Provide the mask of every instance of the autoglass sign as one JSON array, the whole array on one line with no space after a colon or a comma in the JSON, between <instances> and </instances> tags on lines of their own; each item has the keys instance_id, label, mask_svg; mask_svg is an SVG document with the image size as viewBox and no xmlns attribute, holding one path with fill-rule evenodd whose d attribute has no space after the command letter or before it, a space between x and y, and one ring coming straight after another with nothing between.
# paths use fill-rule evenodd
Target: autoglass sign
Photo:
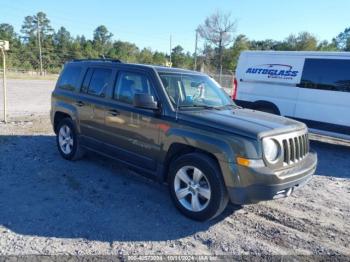
<instances>
[{"instance_id":1,"label":"autoglass sign","mask_svg":"<svg viewBox=\"0 0 350 262\"><path fill-rule=\"evenodd\" d=\"M268 77L266 78L284 79L284 80L288 79L290 80L298 76L299 72L298 70L293 70L293 66L284 64L262 64L264 65L259 65L251 67L247 69L246 74L256 74L265 75Z\"/></svg>"},{"instance_id":2,"label":"autoglass sign","mask_svg":"<svg viewBox=\"0 0 350 262\"><path fill-rule=\"evenodd\" d=\"M287 59L284 61L281 59L275 59L267 57L264 59L260 58L260 59L248 59L250 60L247 65L244 70L244 78L247 79L261 81L275 82L294 83L298 83L300 80L302 72L303 62L302 60L291 59Z\"/></svg>"}]
</instances>

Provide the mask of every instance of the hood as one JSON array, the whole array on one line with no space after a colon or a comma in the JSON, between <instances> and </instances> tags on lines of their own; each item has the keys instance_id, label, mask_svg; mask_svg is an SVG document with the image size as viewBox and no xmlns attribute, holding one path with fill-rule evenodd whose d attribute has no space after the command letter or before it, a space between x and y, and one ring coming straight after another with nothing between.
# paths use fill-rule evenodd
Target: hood
<instances>
[{"instance_id":1,"label":"hood","mask_svg":"<svg viewBox=\"0 0 350 262\"><path fill-rule=\"evenodd\" d=\"M187 121L210 128L219 129L226 132L237 134L257 139L258 138L266 135L279 134L299 130L306 127L303 123L287 118L267 113L248 109L236 108L235 109L215 110L216 109L206 110L199 110L183 111L179 112L179 120Z\"/></svg>"}]
</instances>

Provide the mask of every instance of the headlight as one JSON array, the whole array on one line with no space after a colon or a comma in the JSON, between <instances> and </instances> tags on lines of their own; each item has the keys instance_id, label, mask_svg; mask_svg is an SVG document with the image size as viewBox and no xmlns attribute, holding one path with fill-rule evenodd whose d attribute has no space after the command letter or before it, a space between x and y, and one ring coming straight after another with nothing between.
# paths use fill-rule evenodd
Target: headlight
<instances>
[{"instance_id":1,"label":"headlight","mask_svg":"<svg viewBox=\"0 0 350 262\"><path fill-rule=\"evenodd\" d=\"M271 163L275 162L278 158L280 154L280 146L275 140L268 138L267 139L263 139L263 152L266 159L268 161Z\"/></svg>"}]
</instances>

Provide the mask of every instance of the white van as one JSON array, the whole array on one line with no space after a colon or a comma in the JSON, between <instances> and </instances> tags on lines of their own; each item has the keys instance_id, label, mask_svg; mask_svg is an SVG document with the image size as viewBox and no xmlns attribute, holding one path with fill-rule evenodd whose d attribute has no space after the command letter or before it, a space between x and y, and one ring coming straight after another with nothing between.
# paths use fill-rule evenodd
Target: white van
<instances>
[{"instance_id":1,"label":"white van","mask_svg":"<svg viewBox=\"0 0 350 262\"><path fill-rule=\"evenodd\" d=\"M302 52L268 51L243 51L240 56L236 72L235 86L232 92L232 97L238 105L258 110L281 115L299 120L307 124L312 132L349 139L350 135L350 53L346 52Z\"/></svg>"}]
</instances>

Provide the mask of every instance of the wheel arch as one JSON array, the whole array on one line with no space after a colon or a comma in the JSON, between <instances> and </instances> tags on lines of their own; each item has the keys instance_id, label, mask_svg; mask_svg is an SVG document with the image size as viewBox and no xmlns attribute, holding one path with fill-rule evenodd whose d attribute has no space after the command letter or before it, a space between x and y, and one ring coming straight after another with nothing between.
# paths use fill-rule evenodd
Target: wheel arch
<instances>
[{"instance_id":1,"label":"wheel arch","mask_svg":"<svg viewBox=\"0 0 350 262\"><path fill-rule=\"evenodd\" d=\"M61 121L65 118L70 118L72 117L68 114L64 112L58 111L56 111L54 116L53 125L54 132L57 134L58 130L57 131L58 125L60 122Z\"/></svg>"},{"instance_id":2,"label":"wheel arch","mask_svg":"<svg viewBox=\"0 0 350 262\"><path fill-rule=\"evenodd\" d=\"M164 181L167 181L168 177L168 173L171 162L183 155L191 153L199 153L204 154L208 156L217 163L218 166L221 167L217 158L214 154L196 147L176 142L170 146L170 147L166 155L164 162L163 177Z\"/></svg>"},{"instance_id":3,"label":"wheel arch","mask_svg":"<svg viewBox=\"0 0 350 262\"><path fill-rule=\"evenodd\" d=\"M253 103L253 109L257 110L257 109L261 108L265 108L272 109L275 114L279 115L281 114L279 109L277 105L274 103L269 101L263 100L258 100Z\"/></svg>"},{"instance_id":4,"label":"wheel arch","mask_svg":"<svg viewBox=\"0 0 350 262\"><path fill-rule=\"evenodd\" d=\"M208 156L215 161L220 169L222 175L224 179L225 185L229 178L225 176L224 172L223 163L229 162L229 159L234 159L234 153L229 145L223 141L206 136L202 135L194 134L190 132L184 131L178 131L182 134L174 134L167 139L167 144L164 145L163 149L166 154L164 154L164 157L161 162L163 163L162 170L162 177L163 181L167 181L169 172L170 163L174 160L180 156L188 153L192 153L196 152L204 154Z\"/></svg>"},{"instance_id":5,"label":"wheel arch","mask_svg":"<svg viewBox=\"0 0 350 262\"><path fill-rule=\"evenodd\" d=\"M77 124L77 111L75 107L71 105L63 103L59 103L55 105L55 111L53 111L52 119L52 123L53 127L55 133L57 133L57 126L60 121L65 118L71 118L72 120L76 125L78 132L80 132L79 126Z\"/></svg>"}]
</instances>

